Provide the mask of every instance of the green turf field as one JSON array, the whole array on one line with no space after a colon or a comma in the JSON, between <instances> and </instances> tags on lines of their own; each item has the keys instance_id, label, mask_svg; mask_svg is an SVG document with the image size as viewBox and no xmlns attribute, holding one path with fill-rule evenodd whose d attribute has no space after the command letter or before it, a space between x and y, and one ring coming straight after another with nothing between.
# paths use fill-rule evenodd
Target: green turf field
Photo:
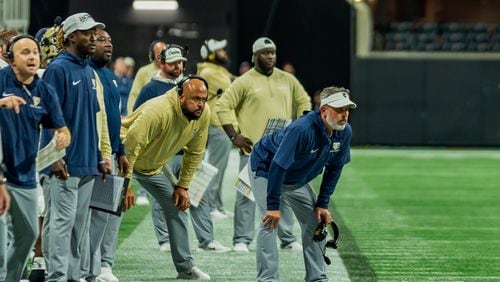
<instances>
[{"instance_id":1,"label":"green turf field","mask_svg":"<svg viewBox=\"0 0 500 282\"><path fill-rule=\"evenodd\" d=\"M352 162L345 168L340 182L334 195L331 209L341 229L340 258L334 250L327 250L335 265L327 268L332 281L452 281L500 281L500 152L475 150L443 150L353 149ZM152 230L149 208L136 207L124 217L120 235L120 243L114 270L120 281L165 281L175 278L175 273L169 254L160 253ZM191 231L190 237L194 257L200 267L212 276L213 281L255 281L255 253L243 254L232 253L216 254L196 250L195 236ZM282 281L302 281L304 274L301 255L287 252L280 252L280 271ZM216 230L216 238L227 246L231 246L232 220L219 220L214 222ZM224 181L228 187L236 174L236 157L232 154L232 163ZM226 209L231 209L234 202L234 190L226 189L225 193ZM252 243L251 250L256 247Z\"/></svg>"}]
</instances>

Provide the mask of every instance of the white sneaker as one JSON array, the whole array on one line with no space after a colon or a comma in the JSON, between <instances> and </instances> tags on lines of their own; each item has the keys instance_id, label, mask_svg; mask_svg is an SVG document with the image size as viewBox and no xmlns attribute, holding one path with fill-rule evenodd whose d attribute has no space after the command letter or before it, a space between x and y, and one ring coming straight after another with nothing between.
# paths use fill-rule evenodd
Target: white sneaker
<instances>
[{"instance_id":1,"label":"white sneaker","mask_svg":"<svg viewBox=\"0 0 500 282\"><path fill-rule=\"evenodd\" d=\"M227 247L223 245L219 242L214 240L210 243L204 248L201 249L208 251L221 252L227 252L231 251L231 248Z\"/></svg>"},{"instance_id":2,"label":"white sneaker","mask_svg":"<svg viewBox=\"0 0 500 282\"><path fill-rule=\"evenodd\" d=\"M34 257L32 263L32 271L35 270L44 270L46 269L45 265L45 261L43 257Z\"/></svg>"},{"instance_id":3,"label":"white sneaker","mask_svg":"<svg viewBox=\"0 0 500 282\"><path fill-rule=\"evenodd\" d=\"M236 243L235 245L234 243L233 251L236 252L247 252L248 254L249 250L247 244L243 243Z\"/></svg>"},{"instance_id":4,"label":"white sneaker","mask_svg":"<svg viewBox=\"0 0 500 282\"><path fill-rule=\"evenodd\" d=\"M206 273L205 273L198 267L194 266L194 267L187 271L182 272L178 272L178 277L177 275L176 279L197 280L211 280L210 276Z\"/></svg>"},{"instance_id":5,"label":"white sneaker","mask_svg":"<svg viewBox=\"0 0 500 282\"><path fill-rule=\"evenodd\" d=\"M119 282L118 278L112 273L112 269L109 267L101 267L101 273L96 279L97 282Z\"/></svg>"},{"instance_id":6,"label":"white sneaker","mask_svg":"<svg viewBox=\"0 0 500 282\"><path fill-rule=\"evenodd\" d=\"M160 251L163 252L171 252L171 247L169 242L165 242L167 243L162 243L159 248Z\"/></svg>"},{"instance_id":7,"label":"white sneaker","mask_svg":"<svg viewBox=\"0 0 500 282\"><path fill-rule=\"evenodd\" d=\"M212 218L215 219L223 220L224 219L228 219L229 217L229 216L222 212L218 210L213 210L215 211L210 212Z\"/></svg>"},{"instance_id":8,"label":"white sneaker","mask_svg":"<svg viewBox=\"0 0 500 282\"><path fill-rule=\"evenodd\" d=\"M148 196L138 196L136 200L136 203L135 204L139 206L145 206L150 205L150 203L147 197Z\"/></svg>"},{"instance_id":9,"label":"white sneaker","mask_svg":"<svg viewBox=\"0 0 500 282\"><path fill-rule=\"evenodd\" d=\"M298 252L302 252L303 248L301 244L300 243L295 241L296 242L293 242L284 246L281 246L281 249L287 251Z\"/></svg>"}]
</instances>

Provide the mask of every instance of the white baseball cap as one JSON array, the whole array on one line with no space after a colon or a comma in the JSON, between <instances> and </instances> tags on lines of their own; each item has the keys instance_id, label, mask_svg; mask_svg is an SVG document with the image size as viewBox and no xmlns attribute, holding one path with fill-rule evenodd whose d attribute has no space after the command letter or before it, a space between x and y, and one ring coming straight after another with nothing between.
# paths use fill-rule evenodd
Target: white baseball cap
<instances>
[{"instance_id":1,"label":"white baseball cap","mask_svg":"<svg viewBox=\"0 0 500 282\"><path fill-rule=\"evenodd\" d=\"M356 108L358 106L353 102L351 101L348 93L344 92L339 92L334 94L327 97L321 99L320 105L322 106L326 105L330 106L334 108L342 108L347 106L352 109Z\"/></svg>"},{"instance_id":2,"label":"white baseball cap","mask_svg":"<svg viewBox=\"0 0 500 282\"><path fill-rule=\"evenodd\" d=\"M259 51L268 48L276 50L276 46L274 42L270 39L266 37L263 37L259 38L253 43L252 50L254 54Z\"/></svg>"},{"instance_id":3,"label":"white baseball cap","mask_svg":"<svg viewBox=\"0 0 500 282\"><path fill-rule=\"evenodd\" d=\"M227 46L227 40L224 39L219 41L214 39L210 39L205 41L200 50L200 54L203 60L207 59L208 55L218 50L223 49Z\"/></svg>"},{"instance_id":4,"label":"white baseball cap","mask_svg":"<svg viewBox=\"0 0 500 282\"><path fill-rule=\"evenodd\" d=\"M104 29L105 27L104 23L97 22L93 19L91 15L87 13L77 13L66 18L62 24L64 33L64 40L72 33L79 30L83 31L92 29L97 28Z\"/></svg>"},{"instance_id":5,"label":"white baseball cap","mask_svg":"<svg viewBox=\"0 0 500 282\"><path fill-rule=\"evenodd\" d=\"M162 50L163 61L167 63L172 63L178 61L183 61L183 62L187 61L187 58L184 57L181 48L175 46L173 47L168 47Z\"/></svg>"}]
</instances>

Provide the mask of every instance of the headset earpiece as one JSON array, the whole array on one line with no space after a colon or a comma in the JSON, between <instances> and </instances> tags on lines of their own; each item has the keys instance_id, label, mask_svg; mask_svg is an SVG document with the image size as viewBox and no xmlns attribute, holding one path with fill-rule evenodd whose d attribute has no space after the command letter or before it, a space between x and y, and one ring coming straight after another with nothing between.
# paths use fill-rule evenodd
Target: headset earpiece
<instances>
[{"instance_id":1,"label":"headset earpiece","mask_svg":"<svg viewBox=\"0 0 500 282\"><path fill-rule=\"evenodd\" d=\"M18 40L25 39L25 38L30 39L36 43L38 49L38 53L41 60L41 49L40 45L36 39L33 36L25 34L21 34L23 35L18 35L11 38L8 43L6 47L6 51L3 54L3 56L11 61L13 60L14 56L13 51L13 47Z\"/></svg>"},{"instance_id":2,"label":"headset earpiece","mask_svg":"<svg viewBox=\"0 0 500 282\"><path fill-rule=\"evenodd\" d=\"M160 40L156 40L152 41L149 47L148 56L149 61L152 62L155 60L154 53L154 46L158 43L163 41Z\"/></svg>"},{"instance_id":3,"label":"headset earpiece","mask_svg":"<svg viewBox=\"0 0 500 282\"><path fill-rule=\"evenodd\" d=\"M216 60L215 59L215 54L214 50L211 50L208 45L208 41L206 39L203 44L203 46L206 51L206 56L207 60L212 61Z\"/></svg>"},{"instance_id":4,"label":"headset earpiece","mask_svg":"<svg viewBox=\"0 0 500 282\"><path fill-rule=\"evenodd\" d=\"M187 82L192 79L196 79L200 80L204 83L207 90L208 92L208 82L202 77L198 75L192 74L182 78L177 84L176 89L179 96L182 96L183 94L183 85Z\"/></svg>"}]
</instances>

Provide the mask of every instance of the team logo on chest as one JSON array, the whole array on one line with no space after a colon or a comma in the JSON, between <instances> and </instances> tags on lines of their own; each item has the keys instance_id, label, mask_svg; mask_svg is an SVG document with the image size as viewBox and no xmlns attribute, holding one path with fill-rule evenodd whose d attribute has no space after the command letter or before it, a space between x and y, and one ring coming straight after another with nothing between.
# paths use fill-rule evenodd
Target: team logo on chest
<instances>
[{"instance_id":1,"label":"team logo on chest","mask_svg":"<svg viewBox=\"0 0 500 282\"><path fill-rule=\"evenodd\" d=\"M90 80L92 80L92 89L96 90L95 89L97 88L96 81L94 78Z\"/></svg>"},{"instance_id":2,"label":"team logo on chest","mask_svg":"<svg viewBox=\"0 0 500 282\"><path fill-rule=\"evenodd\" d=\"M338 152L340 149L340 144L341 146L340 142L333 142L332 144L332 148L331 152Z\"/></svg>"},{"instance_id":3,"label":"team logo on chest","mask_svg":"<svg viewBox=\"0 0 500 282\"><path fill-rule=\"evenodd\" d=\"M38 106L40 104L41 100L41 98L36 96L33 96L32 98L33 104L34 106Z\"/></svg>"}]
</instances>

